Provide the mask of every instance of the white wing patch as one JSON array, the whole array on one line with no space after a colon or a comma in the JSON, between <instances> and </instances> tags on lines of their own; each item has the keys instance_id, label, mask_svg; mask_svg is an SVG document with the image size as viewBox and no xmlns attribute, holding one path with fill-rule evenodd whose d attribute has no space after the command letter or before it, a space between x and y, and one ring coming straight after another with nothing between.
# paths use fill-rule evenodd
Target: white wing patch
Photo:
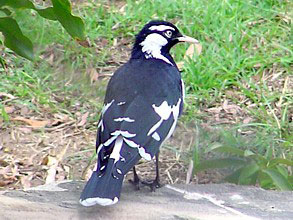
<instances>
[{"instance_id":1,"label":"white wing patch","mask_svg":"<svg viewBox=\"0 0 293 220\"><path fill-rule=\"evenodd\" d=\"M158 133L156 132L154 132L152 136L156 141L160 141L161 138L160 137Z\"/></svg>"},{"instance_id":2,"label":"white wing patch","mask_svg":"<svg viewBox=\"0 0 293 220\"><path fill-rule=\"evenodd\" d=\"M106 111L107 111L114 101L113 99L111 102L104 105L101 113L102 114L101 117L100 121L98 125L98 129L100 126L101 128L102 133L104 129L103 121L103 117Z\"/></svg>"},{"instance_id":3,"label":"white wing patch","mask_svg":"<svg viewBox=\"0 0 293 220\"><path fill-rule=\"evenodd\" d=\"M133 141L126 138L124 138L125 143L130 147L135 148L139 148L140 146L136 143Z\"/></svg>"},{"instance_id":4,"label":"white wing patch","mask_svg":"<svg viewBox=\"0 0 293 220\"><path fill-rule=\"evenodd\" d=\"M120 135L119 138L118 136L115 142L115 146L114 144L113 150L110 156L110 158L114 159L114 165L120 158L120 153L123 143L123 139Z\"/></svg>"},{"instance_id":5,"label":"white wing patch","mask_svg":"<svg viewBox=\"0 0 293 220\"><path fill-rule=\"evenodd\" d=\"M138 153L139 153L141 157L147 160L151 160L151 155L148 153L146 153L145 149L133 141L126 138L123 139L128 146L133 148L137 148L138 149Z\"/></svg>"},{"instance_id":6,"label":"white wing patch","mask_svg":"<svg viewBox=\"0 0 293 220\"><path fill-rule=\"evenodd\" d=\"M120 117L122 118L117 118L113 120L116 122L123 122L121 121L130 122L134 122L135 120L128 117Z\"/></svg>"},{"instance_id":7,"label":"white wing patch","mask_svg":"<svg viewBox=\"0 0 293 220\"><path fill-rule=\"evenodd\" d=\"M173 107L168 105L167 101L165 101L159 106L158 107L153 104L152 106L157 114L161 117L162 120L167 120L170 116L171 112L172 114L173 108Z\"/></svg>"},{"instance_id":8,"label":"white wing patch","mask_svg":"<svg viewBox=\"0 0 293 220\"><path fill-rule=\"evenodd\" d=\"M118 136L114 136L110 138L102 145L106 146L109 146L117 137Z\"/></svg>"},{"instance_id":9,"label":"white wing patch","mask_svg":"<svg viewBox=\"0 0 293 220\"><path fill-rule=\"evenodd\" d=\"M116 104L119 105L117 106L123 105L127 102L120 102Z\"/></svg>"},{"instance_id":10,"label":"white wing patch","mask_svg":"<svg viewBox=\"0 0 293 220\"><path fill-rule=\"evenodd\" d=\"M168 42L166 38L165 38L161 35L157 33L152 33L154 34L150 34L145 38L146 39L139 44L142 46L142 51L145 55L146 59L152 58L159 59L160 59L169 64L174 65L168 59L161 54L161 48L167 44Z\"/></svg>"},{"instance_id":11,"label":"white wing patch","mask_svg":"<svg viewBox=\"0 0 293 220\"><path fill-rule=\"evenodd\" d=\"M97 154L99 153L103 146L109 146L115 139L115 143L114 148L110 156L110 158L114 158L115 161L113 162L115 163L120 159L122 160L120 153L123 143L123 140L129 147L133 148L137 148L138 152L140 155L142 157L147 160L151 160L151 156L150 154L145 152L145 149L138 144L131 140L128 139L132 137L133 137L137 134L132 134L127 131L116 131L111 133L112 137L107 140L104 144L102 144L98 147Z\"/></svg>"},{"instance_id":12,"label":"white wing patch","mask_svg":"<svg viewBox=\"0 0 293 220\"><path fill-rule=\"evenodd\" d=\"M148 153L146 153L145 149L143 147L139 147L138 150L141 157L149 161L150 160L152 159L150 154Z\"/></svg>"},{"instance_id":13,"label":"white wing patch","mask_svg":"<svg viewBox=\"0 0 293 220\"><path fill-rule=\"evenodd\" d=\"M159 106L152 105L152 108L153 106L155 112L159 115L161 119L156 124L152 126L147 135L149 135L148 136L152 134L152 136L156 141L159 137L160 138L157 132L155 132L160 126L163 122L163 121L168 119L169 118L171 114L173 114L174 122L171 127L169 131L165 140L166 140L171 136L175 129L177 121L179 115L179 111L181 100L181 98L180 97L176 105L170 106L168 105L167 101L161 102L163 103Z\"/></svg>"},{"instance_id":14,"label":"white wing patch","mask_svg":"<svg viewBox=\"0 0 293 220\"><path fill-rule=\"evenodd\" d=\"M115 136L119 136L120 135L127 138L131 138L136 136L136 134L129 133L128 131L124 131L118 130L116 131L111 133L111 135Z\"/></svg>"},{"instance_id":15,"label":"white wing patch","mask_svg":"<svg viewBox=\"0 0 293 220\"><path fill-rule=\"evenodd\" d=\"M162 124L163 120L167 120L170 116L172 112L172 107L168 105L167 101L165 101L159 106L158 107L153 104L152 106L157 114L161 117L160 121L157 122L149 131L147 135L149 136L152 133Z\"/></svg>"},{"instance_id":16,"label":"white wing patch","mask_svg":"<svg viewBox=\"0 0 293 220\"><path fill-rule=\"evenodd\" d=\"M171 30L175 31L176 30L172 27L167 25L154 25L150 27L149 30L155 30L160 31Z\"/></svg>"}]
</instances>

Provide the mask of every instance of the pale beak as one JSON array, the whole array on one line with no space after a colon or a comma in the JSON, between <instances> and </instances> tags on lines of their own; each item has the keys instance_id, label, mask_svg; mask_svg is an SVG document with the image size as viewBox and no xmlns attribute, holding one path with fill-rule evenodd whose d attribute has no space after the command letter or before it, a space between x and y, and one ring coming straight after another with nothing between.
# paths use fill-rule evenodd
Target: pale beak
<instances>
[{"instance_id":1,"label":"pale beak","mask_svg":"<svg viewBox=\"0 0 293 220\"><path fill-rule=\"evenodd\" d=\"M181 36L183 37L179 37L177 38L179 42L186 42L195 44L199 44L199 41L191 37L187 36Z\"/></svg>"}]
</instances>

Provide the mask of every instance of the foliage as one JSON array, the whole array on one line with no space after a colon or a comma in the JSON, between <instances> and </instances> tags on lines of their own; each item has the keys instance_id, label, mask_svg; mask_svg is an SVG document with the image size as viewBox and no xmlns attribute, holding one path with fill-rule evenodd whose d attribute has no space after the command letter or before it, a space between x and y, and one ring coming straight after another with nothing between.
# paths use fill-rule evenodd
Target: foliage
<instances>
[{"instance_id":1,"label":"foliage","mask_svg":"<svg viewBox=\"0 0 293 220\"><path fill-rule=\"evenodd\" d=\"M17 54L28 59L33 60L34 58L33 45L30 39L23 35L22 31L17 22L13 17L14 13L13 11L20 10L26 10L24 9L34 10L41 16L46 19L55 21L59 21L68 33L75 39L81 40L85 38L85 33L83 21L80 17L74 16L71 13L71 6L69 0L51 0L52 6L44 7L39 6L35 6L30 0L0 0L0 30L3 34L5 39L4 41L4 45L12 50ZM34 18L30 18L31 21Z\"/></svg>"},{"instance_id":2,"label":"foliage","mask_svg":"<svg viewBox=\"0 0 293 220\"><path fill-rule=\"evenodd\" d=\"M243 137L241 138L231 134L234 132L231 130L229 131L221 132L220 139L217 141L209 143L204 152L206 154L213 153L217 153L217 159L212 159L201 161L198 159L194 161L196 174L201 171L209 169L229 168L233 171L230 175L226 176L224 180L235 184L254 185L258 184L263 188L268 189L293 190L293 176L291 171L293 164L292 156L283 152L279 152L269 143L250 140ZM264 152L259 151L262 148ZM222 156L218 156L220 152Z\"/></svg>"}]
</instances>

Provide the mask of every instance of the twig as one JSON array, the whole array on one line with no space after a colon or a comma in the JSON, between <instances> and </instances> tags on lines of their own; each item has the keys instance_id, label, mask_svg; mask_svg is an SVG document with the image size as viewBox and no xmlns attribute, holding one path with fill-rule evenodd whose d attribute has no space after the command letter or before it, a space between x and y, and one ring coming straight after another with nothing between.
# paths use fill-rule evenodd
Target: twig
<instances>
[{"instance_id":1,"label":"twig","mask_svg":"<svg viewBox=\"0 0 293 220\"><path fill-rule=\"evenodd\" d=\"M190 161L186 177L186 184L189 184L191 181L193 170L193 163L194 165L193 160L190 160Z\"/></svg>"}]
</instances>

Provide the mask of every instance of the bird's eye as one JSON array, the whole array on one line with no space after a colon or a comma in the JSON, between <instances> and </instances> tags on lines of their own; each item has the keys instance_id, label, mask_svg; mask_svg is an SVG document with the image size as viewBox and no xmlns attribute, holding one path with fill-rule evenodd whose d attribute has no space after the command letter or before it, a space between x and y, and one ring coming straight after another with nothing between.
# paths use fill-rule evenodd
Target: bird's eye
<instances>
[{"instance_id":1,"label":"bird's eye","mask_svg":"<svg viewBox=\"0 0 293 220\"><path fill-rule=\"evenodd\" d=\"M164 32L164 35L169 38L173 37L172 36L172 31L168 30Z\"/></svg>"}]
</instances>

